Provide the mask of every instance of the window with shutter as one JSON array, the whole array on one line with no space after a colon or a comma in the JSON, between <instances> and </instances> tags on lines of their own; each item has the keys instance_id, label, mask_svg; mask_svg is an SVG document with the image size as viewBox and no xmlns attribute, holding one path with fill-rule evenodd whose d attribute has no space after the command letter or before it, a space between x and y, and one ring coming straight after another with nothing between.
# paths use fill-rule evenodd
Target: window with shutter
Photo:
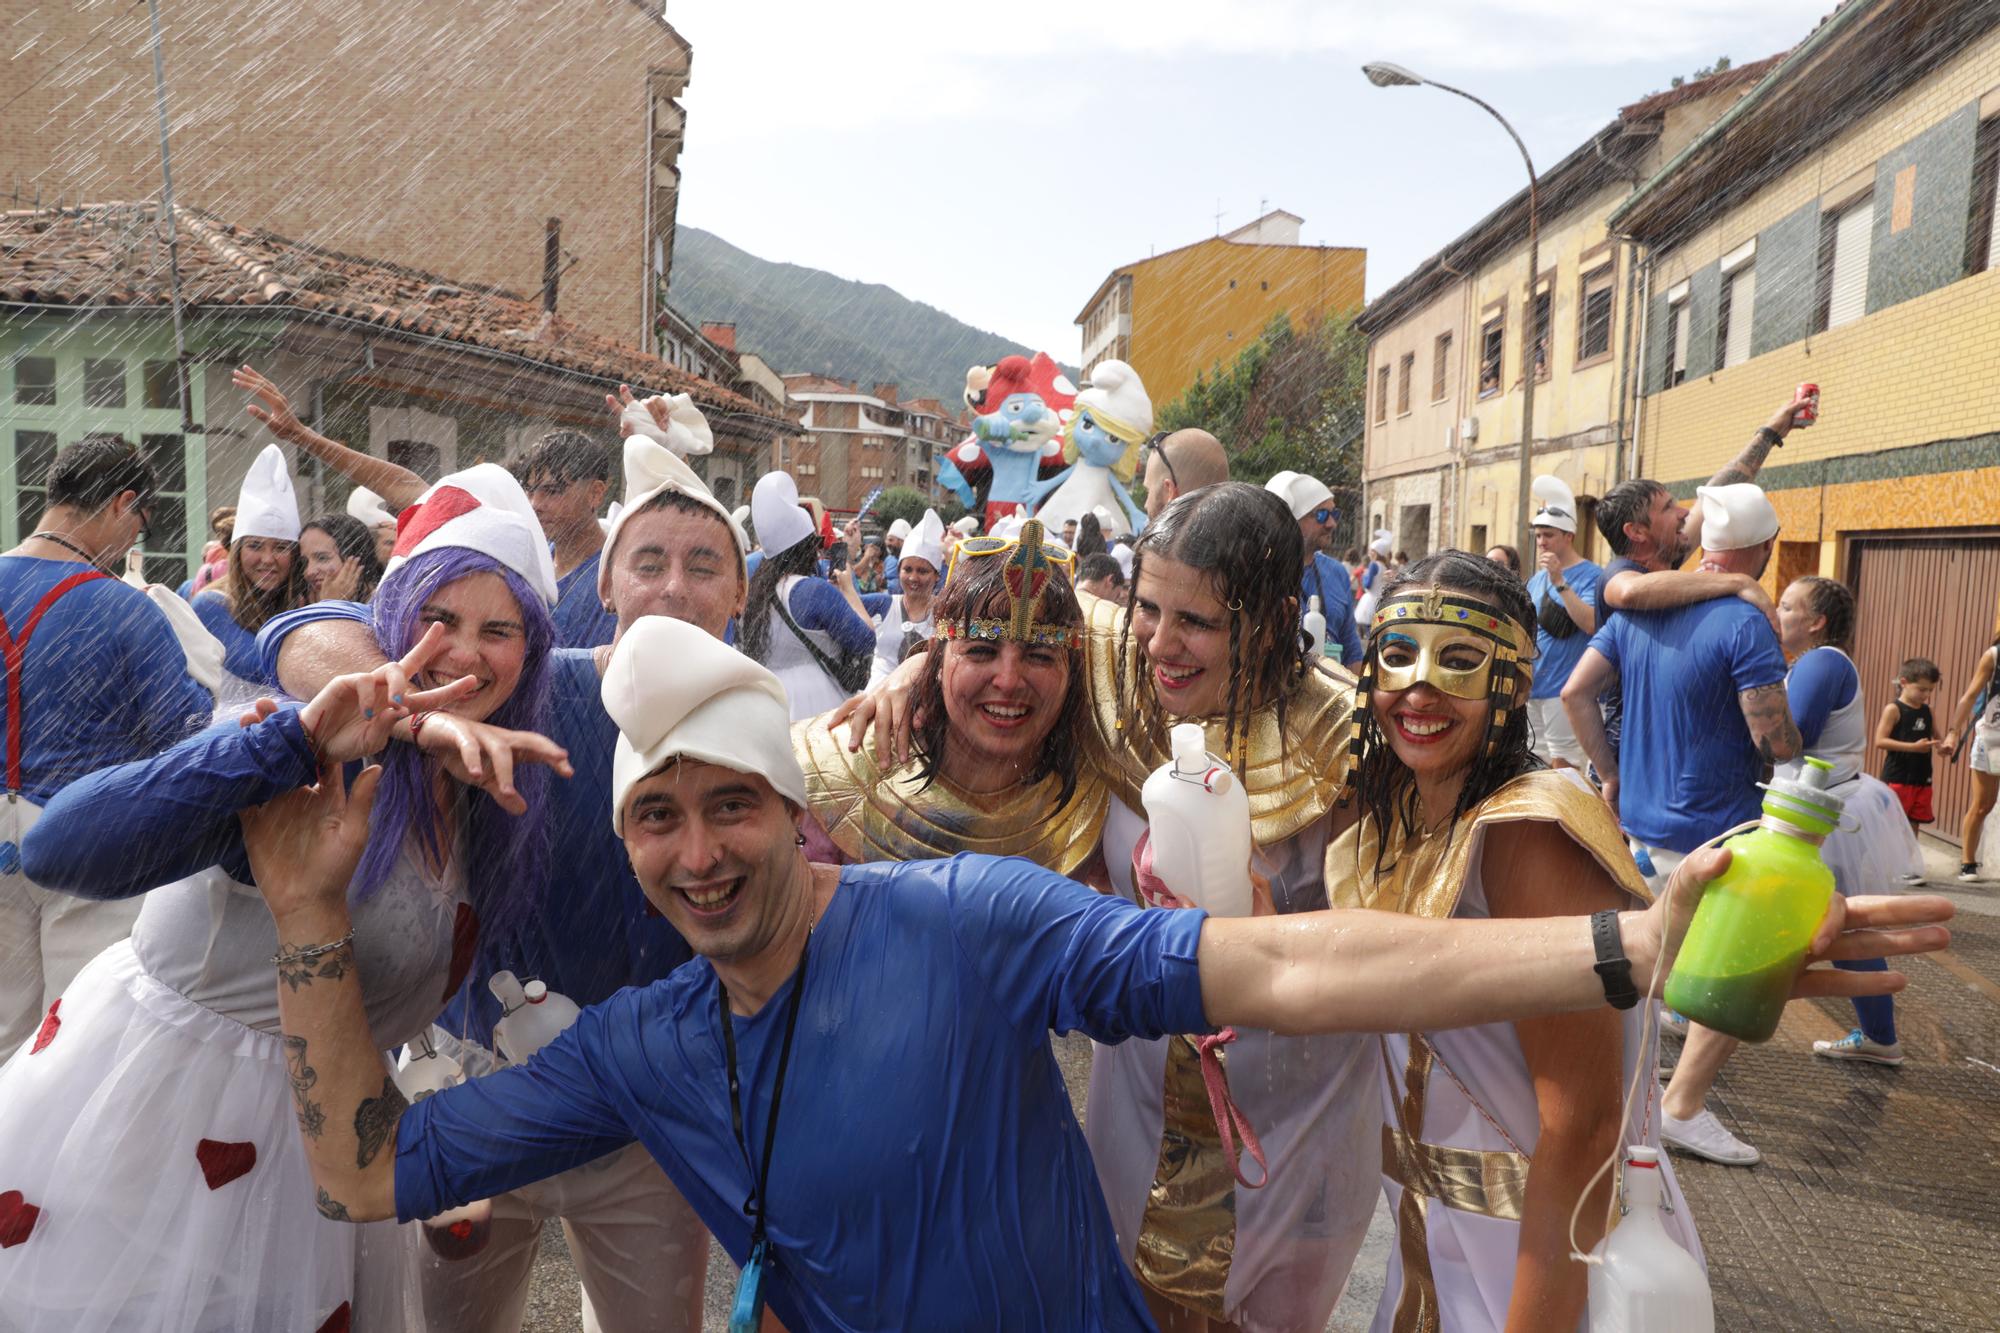
<instances>
[{"instance_id":1,"label":"window with shutter","mask_svg":"<svg viewBox=\"0 0 2000 1333\"><path fill-rule=\"evenodd\" d=\"M1446 396L1449 353L1453 336L1448 332L1438 336L1434 342L1432 402L1442 401Z\"/></svg>"},{"instance_id":2,"label":"window with shutter","mask_svg":"<svg viewBox=\"0 0 2000 1333\"><path fill-rule=\"evenodd\" d=\"M1545 284L1530 306L1531 318L1531 336L1533 340L1532 362L1538 383L1547 380L1551 374L1548 354L1551 330L1551 302L1552 292Z\"/></svg>"},{"instance_id":3,"label":"window with shutter","mask_svg":"<svg viewBox=\"0 0 2000 1333\"><path fill-rule=\"evenodd\" d=\"M1377 398L1376 421L1379 423L1387 421L1390 386L1390 370L1386 365L1379 368L1377 378Z\"/></svg>"},{"instance_id":4,"label":"window with shutter","mask_svg":"<svg viewBox=\"0 0 2000 1333\"><path fill-rule=\"evenodd\" d=\"M1719 338L1723 348L1722 364L1725 368L1749 360L1756 280L1755 266L1745 266L1729 276L1722 286Z\"/></svg>"},{"instance_id":5,"label":"window with shutter","mask_svg":"<svg viewBox=\"0 0 2000 1333\"><path fill-rule=\"evenodd\" d=\"M1502 389L1504 346L1504 313L1489 318L1482 326L1480 369L1478 396L1482 399L1499 393Z\"/></svg>"},{"instance_id":6,"label":"window with shutter","mask_svg":"<svg viewBox=\"0 0 2000 1333\"><path fill-rule=\"evenodd\" d=\"M1397 408L1398 414L1406 414L1411 411L1412 385L1415 356L1413 352L1404 354L1400 360L1398 374Z\"/></svg>"},{"instance_id":7,"label":"window with shutter","mask_svg":"<svg viewBox=\"0 0 2000 1333\"><path fill-rule=\"evenodd\" d=\"M1613 285L1614 266L1607 265L1582 277L1577 358L1579 364L1606 358L1610 355L1614 300Z\"/></svg>"},{"instance_id":8,"label":"window with shutter","mask_svg":"<svg viewBox=\"0 0 2000 1333\"><path fill-rule=\"evenodd\" d=\"M1691 333L1691 309L1689 301L1685 297L1671 307L1668 325L1667 363L1668 367L1667 387L1677 386L1685 379L1688 347Z\"/></svg>"},{"instance_id":9,"label":"window with shutter","mask_svg":"<svg viewBox=\"0 0 2000 1333\"><path fill-rule=\"evenodd\" d=\"M1839 327L1865 315L1870 244L1873 230L1873 196L1864 199L1826 220L1822 270L1822 330Z\"/></svg>"}]
</instances>

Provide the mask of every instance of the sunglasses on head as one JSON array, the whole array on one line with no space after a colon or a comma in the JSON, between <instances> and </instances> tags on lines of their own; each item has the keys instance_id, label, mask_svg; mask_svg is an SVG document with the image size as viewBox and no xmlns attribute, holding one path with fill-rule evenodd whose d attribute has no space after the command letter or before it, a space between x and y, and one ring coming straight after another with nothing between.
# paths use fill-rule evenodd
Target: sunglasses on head
<instances>
[{"instance_id":1,"label":"sunglasses on head","mask_svg":"<svg viewBox=\"0 0 2000 1333\"><path fill-rule=\"evenodd\" d=\"M1141 450L1141 467L1143 468L1147 455L1157 455L1161 460L1170 482L1178 489L1179 485L1173 466L1164 449L1164 443L1171 432L1162 431L1156 433L1143 443Z\"/></svg>"}]
</instances>

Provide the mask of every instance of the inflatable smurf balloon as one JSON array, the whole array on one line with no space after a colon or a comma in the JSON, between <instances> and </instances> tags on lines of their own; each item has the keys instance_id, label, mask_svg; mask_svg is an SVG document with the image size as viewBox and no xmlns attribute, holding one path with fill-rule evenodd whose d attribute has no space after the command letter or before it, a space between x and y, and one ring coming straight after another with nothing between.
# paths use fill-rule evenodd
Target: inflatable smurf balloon
<instances>
[{"instance_id":1,"label":"inflatable smurf balloon","mask_svg":"<svg viewBox=\"0 0 2000 1333\"><path fill-rule=\"evenodd\" d=\"M1054 478L1038 483L1038 494L1045 495L1034 512L1050 530L1060 531L1064 523L1096 510L1107 539L1142 532L1147 519L1126 488L1135 475L1142 444L1153 431L1153 408L1142 382L1130 364L1107 358L1092 369L1088 386L1077 396L1064 451L1069 466Z\"/></svg>"}]
</instances>

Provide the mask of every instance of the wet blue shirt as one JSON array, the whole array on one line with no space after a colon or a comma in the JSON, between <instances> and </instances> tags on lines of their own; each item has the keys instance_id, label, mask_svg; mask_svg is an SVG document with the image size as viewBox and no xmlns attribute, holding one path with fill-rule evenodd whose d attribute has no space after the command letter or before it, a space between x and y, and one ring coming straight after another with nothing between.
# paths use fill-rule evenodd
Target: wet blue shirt
<instances>
[{"instance_id":1,"label":"wet blue shirt","mask_svg":"<svg viewBox=\"0 0 2000 1333\"><path fill-rule=\"evenodd\" d=\"M221 642L225 652L224 666L229 673L245 681L258 684L276 685L275 677L264 674L255 634L237 623L230 611L227 597L222 592L206 589L193 598L191 605L205 628Z\"/></svg>"},{"instance_id":2,"label":"wet blue shirt","mask_svg":"<svg viewBox=\"0 0 2000 1333\"><path fill-rule=\"evenodd\" d=\"M1357 670L1364 653L1360 633L1354 618L1355 610L1351 576L1344 565L1322 552L1314 552L1303 573L1300 600L1301 619L1310 610L1310 597L1320 596L1322 614L1326 617L1328 657Z\"/></svg>"},{"instance_id":3,"label":"wet blue shirt","mask_svg":"<svg viewBox=\"0 0 2000 1333\"><path fill-rule=\"evenodd\" d=\"M1530 697L1536 699L1559 697L1563 687L1591 642L1591 637L1575 626L1567 637L1558 637L1536 624L1537 655ZM1563 579L1574 591L1580 601L1601 615L1600 587L1604 570L1586 559L1563 570ZM1527 583L1528 594L1538 613L1546 601L1566 610L1561 597L1554 589L1552 579L1545 570L1538 568Z\"/></svg>"},{"instance_id":4,"label":"wet blue shirt","mask_svg":"<svg viewBox=\"0 0 2000 1333\"><path fill-rule=\"evenodd\" d=\"M766 1281L771 1310L791 1330L976 1328L1054 1330L1151 1329L1153 1325L1119 1250L1089 1154L1047 1039L1048 1030L1081 1030L1102 1041L1206 1029L1195 959L1202 913L1148 910L1085 888L1024 860L962 855L947 861L851 865L815 929L770 1170L767 1219L777 1268ZM398 1127L394 1193L405 1220L518 1187L640 1140L738 1264L748 1258L750 1165L733 1134L715 975L701 959L656 984L623 992L591 1010L529 1062L446 1090L409 1108ZM734 1018L746 1141L761 1151L794 975L755 1016Z\"/></svg>"},{"instance_id":5,"label":"wet blue shirt","mask_svg":"<svg viewBox=\"0 0 2000 1333\"><path fill-rule=\"evenodd\" d=\"M1620 612L1589 641L1619 672L1624 705L1623 733L1619 750L1619 813L1625 830L1648 844L1686 853L1758 813L1761 759L1742 716L1740 692L1784 681L1787 668L1775 634L1760 611L1741 599L1727 596L1668 610Z\"/></svg>"},{"instance_id":6,"label":"wet blue shirt","mask_svg":"<svg viewBox=\"0 0 2000 1333\"><path fill-rule=\"evenodd\" d=\"M79 584L48 608L29 636L22 660L21 718L0 713L0 732L20 727L21 792L39 806L67 784L95 770L159 752L207 723L215 705L210 693L186 673L186 657L165 615L141 591L110 577ZM94 568L78 561L0 556L0 612L11 635L22 635L38 602L60 582ZM12 845L0 846L0 870L14 859Z\"/></svg>"},{"instance_id":7,"label":"wet blue shirt","mask_svg":"<svg viewBox=\"0 0 2000 1333\"><path fill-rule=\"evenodd\" d=\"M558 600L553 612L557 646L565 648L589 648L612 642L615 635L617 622L615 614L605 610L597 588L602 551L598 551L557 582Z\"/></svg>"}]
</instances>

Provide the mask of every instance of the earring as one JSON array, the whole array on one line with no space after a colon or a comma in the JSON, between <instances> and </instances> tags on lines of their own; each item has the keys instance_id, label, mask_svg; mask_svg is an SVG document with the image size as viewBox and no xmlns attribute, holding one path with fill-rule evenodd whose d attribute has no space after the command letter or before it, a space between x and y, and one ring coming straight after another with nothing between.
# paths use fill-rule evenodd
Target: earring
<instances>
[{"instance_id":1,"label":"earring","mask_svg":"<svg viewBox=\"0 0 2000 1333\"><path fill-rule=\"evenodd\" d=\"M796 835L796 844L803 848L807 843L807 838L802 832Z\"/></svg>"}]
</instances>

